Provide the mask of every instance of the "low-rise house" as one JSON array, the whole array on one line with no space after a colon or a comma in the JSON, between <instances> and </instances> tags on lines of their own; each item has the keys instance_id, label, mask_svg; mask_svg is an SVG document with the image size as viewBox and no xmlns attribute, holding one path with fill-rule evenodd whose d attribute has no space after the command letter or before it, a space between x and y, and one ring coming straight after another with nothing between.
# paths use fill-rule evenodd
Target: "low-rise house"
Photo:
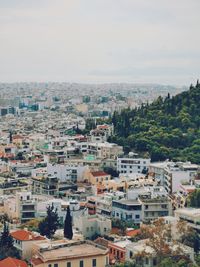
<instances>
[{"instance_id":1,"label":"low-rise house","mask_svg":"<svg viewBox=\"0 0 200 267\"><path fill-rule=\"evenodd\" d=\"M45 240L45 238L39 234L38 233L34 233L30 231L26 230L17 230L10 233L14 241L14 245L18 250L20 254L20 257L23 259L29 260L32 256L33 250L32 251L33 245L34 244L38 242L38 241Z\"/></svg>"},{"instance_id":2,"label":"low-rise house","mask_svg":"<svg viewBox=\"0 0 200 267\"><path fill-rule=\"evenodd\" d=\"M118 240L120 241L112 242L111 241L108 243L109 253L109 260L110 264L116 264L114 263L119 262L121 263L125 262L126 246L132 242L129 240Z\"/></svg>"}]
</instances>

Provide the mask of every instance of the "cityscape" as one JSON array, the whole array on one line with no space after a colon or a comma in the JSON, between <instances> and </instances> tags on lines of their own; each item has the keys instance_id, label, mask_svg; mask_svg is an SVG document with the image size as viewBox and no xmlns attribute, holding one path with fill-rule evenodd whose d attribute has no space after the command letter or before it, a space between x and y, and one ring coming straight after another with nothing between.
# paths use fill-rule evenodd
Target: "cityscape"
<instances>
[{"instance_id":1,"label":"cityscape","mask_svg":"<svg viewBox=\"0 0 200 267\"><path fill-rule=\"evenodd\" d=\"M0 78L0 267L196 267L200 266L200 116L199 45L200 41L198 27L200 22L198 12L200 4L197 0L186 1L128 0L74 0L42 1L4 0L0 4L0 37L1 41L0 50L1 65Z\"/></svg>"}]
</instances>

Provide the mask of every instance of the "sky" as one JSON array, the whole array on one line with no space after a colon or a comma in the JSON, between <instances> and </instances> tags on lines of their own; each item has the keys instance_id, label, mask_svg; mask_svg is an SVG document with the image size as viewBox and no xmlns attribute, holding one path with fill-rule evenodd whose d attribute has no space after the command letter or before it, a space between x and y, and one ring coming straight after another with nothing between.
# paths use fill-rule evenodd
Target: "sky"
<instances>
[{"instance_id":1,"label":"sky","mask_svg":"<svg viewBox=\"0 0 200 267\"><path fill-rule=\"evenodd\" d=\"M200 0L0 0L0 82L9 82L54 81L63 82L102 83L122 82L133 83L155 83L181 85L188 85L200 77L200 15Z\"/></svg>"}]
</instances>

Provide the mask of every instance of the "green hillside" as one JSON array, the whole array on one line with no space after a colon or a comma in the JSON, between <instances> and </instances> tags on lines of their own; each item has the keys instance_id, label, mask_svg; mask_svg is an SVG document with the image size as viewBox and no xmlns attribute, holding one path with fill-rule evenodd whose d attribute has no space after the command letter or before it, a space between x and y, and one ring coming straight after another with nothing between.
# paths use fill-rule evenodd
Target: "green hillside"
<instances>
[{"instance_id":1,"label":"green hillside","mask_svg":"<svg viewBox=\"0 0 200 267\"><path fill-rule=\"evenodd\" d=\"M131 150L137 152L144 154L150 154L152 161L159 161L167 159L180 160L188 160L195 163L200 163L200 85L198 81L196 86L190 86L189 90L172 97L169 95L165 98L160 97L151 104L143 104L140 108L132 109L124 109L121 113L115 112L111 119L115 129L115 135L111 137L110 141L117 143L124 146L127 152Z\"/></svg>"}]
</instances>

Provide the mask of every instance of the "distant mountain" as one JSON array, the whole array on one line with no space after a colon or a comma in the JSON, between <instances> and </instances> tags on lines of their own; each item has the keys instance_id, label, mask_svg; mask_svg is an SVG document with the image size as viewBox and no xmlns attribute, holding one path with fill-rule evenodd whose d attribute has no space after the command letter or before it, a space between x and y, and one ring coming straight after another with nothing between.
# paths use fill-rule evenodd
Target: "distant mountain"
<instances>
[{"instance_id":1,"label":"distant mountain","mask_svg":"<svg viewBox=\"0 0 200 267\"><path fill-rule=\"evenodd\" d=\"M133 109L125 109L119 113L120 112L115 112L111 119L112 122L115 128L115 135L111 137L111 141L115 142L124 146L127 153L130 150L151 156L152 161L159 161L167 159L180 160L188 160L195 163L200 163L200 85L198 80L196 86L191 85L188 91L185 91L175 96L171 97L169 93L166 98L159 97L150 104L143 104L141 107Z\"/></svg>"}]
</instances>

